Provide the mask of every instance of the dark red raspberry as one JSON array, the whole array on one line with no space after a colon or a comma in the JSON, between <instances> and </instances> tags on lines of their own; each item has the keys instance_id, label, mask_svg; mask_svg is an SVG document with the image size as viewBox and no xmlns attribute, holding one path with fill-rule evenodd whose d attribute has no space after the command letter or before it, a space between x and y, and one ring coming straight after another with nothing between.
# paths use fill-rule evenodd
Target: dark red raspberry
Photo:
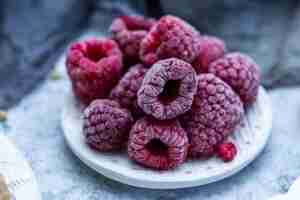
<instances>
[{"instance_id":1,"label":"dark red raspberry","mask_svg":"<svg viewBox=\"0 0 300 200\"><path fill-rule=\"evenodd\" d=\"M76 96L85 104L89 104L93 100L99 98L103 98L107 96L112 88L117 83L122 71L122 53L118 47L117 43L112 40L108 39L93 39L85 41L73 43L70 48L67 54L67 58L66 63L68 73L72 83L73 90Z\"/></svg>"},{"instance_id":2,"label":"dark red raspberry","mask_svg":"<svg viewBox=\"0 0 300 200\"><path fill-rule=\"evenodd\" d=\"M113 38L117 41L123 52L127 63L134 63L138 62L139 58L139 54L140 44L141 41L146 35L155 22L155 20L151 18L145 18L141 16L121 16L113 21L112 26L111 24L110 30L113 34Z\"/></svg>"},{"instance_id":3,"label":"dark red raspberry","mask_svg":"<svg viewBox=\"0 0 300 200\"><path fill-rule=\"evenodd\" d=\"M193 64L194 67L197 73L207 73L209 64L217 59L222 57L226 51L225 43L220 39L216 37L210 36L202 36L200 46L199 44L200 51L199 55L198 55Z\"/></svg>"},{"instance_id":4,"label":"dark red raspberry","mask_svg":"<svg viewBox=\"0 0 300 200\"><path fill-rule=\"evenodd\" d=\"M132 128L130 132L129 142L128 147L128 153L130 158L139 163L145 166L157 169L161 169L164 170L174 168L181 164L185 161L187 155L188 149L188 138L185 131L177 120L159 121L149 117L145 117L137 121Z\"/></svg>"},{"instance_id":5,"label":"dark red raspberry","mask_svg":"<svg viewBox=\"0 0 300 200\"><path fill-rule=\"evenodd\" d=\"M190 25L186 22L178 18L173 16L168 15L161 18L151 29L147 36L142 40L140 50L140 57L144 63L149 66L153 64L159 60L174 57L181 59L187 62L191 63L195 60L199 53L200 35L195 28Z\"/></svg>"},{"instance_id":6,"label":"dark red raspberry","mask_svg":"<svg viewBox=\"0 0 300 200\"><path fill-rule=\"evenodd\" d=\"M208 71L214 74L231 86L234 90L240 97L244 104L249 105L255 101L257 96L260 82L260 71L258 65L248 56L237 52L235 53L230 53L219 59L210 64Z\"/></svg>"},{"instance_id":7,"label":"dark red raspberry","mask_svg":"<svg viewBox=\"0 0 300 200\"><path fill-rule=\"evenodd\" d=\"M218 145L216 149L216 152L219 158L221 158L224 162L228 162L232 161L235 157L237 153L237 150L234 144L230 142L226 142L228 143L223 143Z\"/></svg>"},{"instance_id":8,"label":"dark red raspberry","mask_svg":"<svg viewBox=\"0 0 300 200\"><path fill-rule=\"evenodd\" d=\"M133 116L136 118L140 117L141 112L142 113L141 109L137 106L137 92L141 86L145 75L148 69L149 68L145 68L142 64L137 64L129 69L119 82L116 87L112 90L110 94L110 98L120 103L121 106L130 110Z\"/></svg>"},{"instance_id":9,"label":"dark red raspberry","mask_svg":"<svg viewBox=\"0 0 300 200\"><path fill-rule=\"evenodd\" d=\"M94 149L101 151L107 151L116 150L124 147L127 141L129 131L133 122L131 115L126 109L122 109L118 103L114 101L103 99L95 100L84 110L84 119L83 132L85 136L87 144Z\"/></svg>"},{"instance_id":10,"label":"dark red raspberry","mask_svg":"<svg viewBox=\"0 0 300 200\"><path fill-rule=\"evenodd\" d=\"M191 144L189 154L193 157L209 157L213 155L215 146L223 141L228 136L233 133L235 129L240 122L244 113L243 105L240 99L231 88L231 87L213 74L200 74L198 77L198 87L191 110L186 113L182 118L182 124L188 134Z\"/></svg>"},{"instance_id":11,"label":"dark red raspberry","mask_svg":"<svg viewBox=\"0 0 300 200\"><path fill-rule=\"evenodd\" d=\"M184 113L190 109L193 101L193 97L196 91L196 87L197 83L196 78L196 73L192 66L188 63L182 60L175 58L171 58L169 59L161 60L153 65L146 74L141 87L138 92L138 104L143 111L148 114L153 116L158 119L162 120L175 118L179 115Z\"/></svg>"}]
</instances>

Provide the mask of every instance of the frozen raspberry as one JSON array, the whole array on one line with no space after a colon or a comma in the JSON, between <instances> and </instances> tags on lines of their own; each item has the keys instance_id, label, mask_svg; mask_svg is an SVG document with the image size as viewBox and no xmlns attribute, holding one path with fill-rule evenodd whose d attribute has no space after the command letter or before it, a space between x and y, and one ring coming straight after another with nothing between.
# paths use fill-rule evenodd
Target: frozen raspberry
<instances>
[{"instance_id":1,"label":"frozen raspberry","mask_svg":"<svg viewBox=\"0 0 300 200\"><path fill-rule=\"evenodd\" d=\"M153 64L159 60L174 57L181 59L187 62L191 63L195 60L199 53L200 35L193 27L186 22L178 18L173 16L168 15L161 18L151 29L147 36L142 40L140 50L140 57L144 63L149 66Z\"/></svg>"},{"instance_id":2,"label":"frozen raspberry","mask_svg":"<svg viewBox=\"0 0 300 200\"><path fill-rule=\"evenodd\" d=\"M226 142L228 143L223 143L217 146L216 151L217 154L219 158L221 158L224 162L228 162L232 161L235 157L237 153L237 150L234 144L230 142Z\"/></svg>"},{"instance_id":3,"label":"frozen raspberry","mask_svg":"<svg viewBox=\"0 0 300 200\"><path fill-rule=\"evenodd\" d=\"M138 62L139 58L139 54L140 44L141 41L146 35L155 22L155 20L151 18L145 18L141 16L121 16L113 21L112 26L111 24L110 30L113 34L113 38L117 41L124 54L126 62L130 63L134 63Z\"/></svg>"},{"instance_id":4,"label":"frozen raspberry","mask_svg":"<svg viewBox=\"0 0 300 200\"><path fill-rule=\"evenodd\" d=\"M200 51L199 55L198 55L193 64L194 67L197 73L207 73L209 64L217 59L222 57L226 51L225 43L220 39L216 37L210 36L202 36L200 42L201 40L200 46L199 44Z\"/></svg>"},{"instance_id":5,"label":"frozen raspberry","mask_svg":"<svg viewBox=\"0 0 300 200\"><path fill-rule=\"evenodd\" d=\"M215 61L210 64L208 69L209 73L213 73L224 81L232 87L237 94L238 94L245 105L249 105L255 101L257 96L260 82L260 71L258 65L248 56L237 52L228 54L221 58Z\"/></svg>"},{"instance_id":6,"label":"frozen raspberry","mask_svg":"<svg viewBox=\"0 0 300 200\"><path fill-rule=\"evenodd\" d=\"M137 106L137 92L141 86L145 75L148 69L149 68L145 68L142 64L137 64L129 69L122 78L117 85L111 92L110 94L110 98L120 103L121 106L130 110L133 116L136 118L140 117L141 113L142 113L141 109Z\"/></svg>"},{"instance_id":7,"label":"frozen raspberry","mask_svg":"<svg viewBox=\"0 0 300 200\"><path fill-rule=\"evenodd\" d=\"M95 100L84 110L84 119L83 132L85 136L87 144L94 149L101 151L107 151L116 150L124 147L127 141L129 131L133 122L131 115L126 109L122 109L118 103L114 101L103 99Z\"/></svg>"},{"instance_id":8,"label":"frozen raspberry","mask_svg":"<svg viewBox=\"0 0 300 200\"><path fill-rule=\"evenodd\" d=\"M197 84L196 77L196 73L192 66L188 63L182 60L175 58L168 59L162 60L153 65L146 74L141 87L138 92L138 104L142 109L145 113L153 116L158 119L162 120L175 118L179 115L184 113L190 109L193 101L193 97L196 91Z\"/></svg>"},{"instance_id":9,"label":"frozen raspberry","mask_svg":"<svg viewBox=\"0 0 300 200\"><path fill-rule=\"evenodd\" d=\"M182 118L182 124L188 134L191 143L189 155L193 157L209 157L213 155L215 146L223 141L228 136L233 133L235 129L241 120L244 112L242 103L240 99L231 88L231 87L213 74L200 74L198 77L198 87L191 110L186 113Z\"/></svg>"},{"instance_id":10,"label":"frozen raspberry","mask_svg":"<svg viewBox=\"0 0 300 200\"><path fill-rule=\"evenodd\" d=\"M149 31L154 24L155 24L156 20L152 18L146 18L142 16L137 16L131 15L133 16L122 16L114 20L110 28L110 31L115 34L121 31L126 30L132 31L137 30L144 30Z\"/></svg>"},{"instance_id":11,"label":"frozen raspberry","mask_svg":"<svg viewBox=\"0 0 300 200\"><path fill-rule=\"evenodd\" d=\"M108 39L93 39L85 41L73 43L70 48L67 55L66 65L68 73L72 83L73 90L76 96L85 104L89 104L93 100L99 98L103 98L107 96L112 88L117 83L121 73L122 69L122 53L118 47L117 43L112 40Z\"/></svg>"},{"instance_id":12,"label":"frozen raspberry","mask_svg":"<svg viewBox=\"0 0 300 200\"><path fill-rule=\"evenodd\" d=\"M184 162L186 158L188 150L188 138L185 131L177 120L159 121L149 117L145 117L137 121L130 131L130 135L129 139L128 150L129 157L135 161L145 166L157 169L161 169L164 170L176 167Z\"/></svg>"}]
</instances>

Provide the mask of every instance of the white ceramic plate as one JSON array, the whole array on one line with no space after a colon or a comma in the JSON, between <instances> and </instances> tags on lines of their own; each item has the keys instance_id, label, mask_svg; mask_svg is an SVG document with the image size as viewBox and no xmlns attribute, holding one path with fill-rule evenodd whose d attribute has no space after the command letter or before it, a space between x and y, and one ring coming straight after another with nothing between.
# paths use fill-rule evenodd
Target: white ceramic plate
<instances>
[{"instance_id":1,"label":"white ceramic plate","mask_svg":"<svg viewBox=\"0 0 300 200\"><path fill-rule=\"evenodd\" d=\"M212 158L208 160L189 161L174 170L168 171L157 171L145 168L129 160L125 152L120 154L112 153L100 153L90 149L85 143L82 131L82 123L81 112L78 104L72 95L67 97L65 106L62 113L62 126L65 138L72 151L87 165L105 176L114 180L130 185L138 187L158 189L170 189L190 187L203 185L223 179L236 173L242 169L255 159L263 149L266 144L271 132L272 121L271 102L265 90L261 86L257 102L247 110L246 115L242 124L233 135L230 139L237 145L238 154L233 162L225 163L216 158Z\"/></svg>"},{"instance_id":2,"label":"white ceramic plate","mask_svg":"<svg viewBox=\"0 0 300 200\"><path fill-rule=\"evenodd\" d=\"M22 200L26 199L31 200L39 200L41 199L40 195L35 178L30 167L24 158L15 147L8 139L8 138L0 134L0 172L4 177L10 191L13 200Z\"/></svg>"}]
</instances>

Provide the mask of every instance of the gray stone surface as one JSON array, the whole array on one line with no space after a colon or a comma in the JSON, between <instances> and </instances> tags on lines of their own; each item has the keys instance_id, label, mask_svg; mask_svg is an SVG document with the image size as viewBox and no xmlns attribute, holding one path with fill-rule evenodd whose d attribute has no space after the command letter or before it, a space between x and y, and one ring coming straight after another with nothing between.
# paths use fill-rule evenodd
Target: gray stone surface
<instances>
[{"instance_id":1,"label":"gray stone surface","mask_svg":"<svg viewBox=\"0 0 300 200\"><path fill-rule=\"evenodd\" d=\"M275 194L286 192L293 180L300 175L300 148L297 148L300 137L299 131L300 127L300 88L278 89L271 92L274 111L274 125L271 138L262 155L240 173L222 181L204 186L187 189L158 191L154 190L140 189L121 184L103 177L87 167L78 160L69 149L65 143L60 125L60 116L63 104L64 98L68 91L68 81L62 69L57 69L62 78L58 80L49 79L31 94L22 100L20 104L9 111L8 122L0 124L0 128L14 141L29 161L36 174L44 200L82 200L105 199L109 200L126 199L134 199L141 200L145 199L168 200L178 199L195 200L201 199L206 200L263 200Z\"/></svg>"}]
</instances>

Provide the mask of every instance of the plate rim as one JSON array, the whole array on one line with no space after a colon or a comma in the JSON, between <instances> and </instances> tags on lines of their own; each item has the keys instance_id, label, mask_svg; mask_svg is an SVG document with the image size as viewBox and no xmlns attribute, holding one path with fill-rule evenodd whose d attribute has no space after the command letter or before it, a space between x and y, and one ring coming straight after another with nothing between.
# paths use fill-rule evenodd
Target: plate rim
<instances>
[{"instance_id":1,"label":"plate rim","mask_svg":"<svg viewBox=\"0 0 300 200\"><path fill-rule=\"evenodd\" d=\"M152 180L154 179L142 180L135 176L127 176L121 173L115 171L104 166L97 165L88 159L83 155L72 145L66 130L64 122L67 111L67 106L64 106L61 115L61 125L66 143L71 150L84 164L106 177L125 184L140 188L157 189L176 189L192 187L204 185L222 180L233 175L237 173L243 169L256 159L261 153L269 140L271 134L272 124L272 107L270 98L266 90L261 86L260 87L259 92L266 98L267 104L265 111L269 117L268 123L263 126L263 130L262 132L266 135L263 141L257 151L251 155L248 159L233 168L231 168L224 173L220 174L215 174L211 176L199 178L195 178L188 180L176 180L176 183L173 179L163 180Z\"/></svg>"}]
</instances>

